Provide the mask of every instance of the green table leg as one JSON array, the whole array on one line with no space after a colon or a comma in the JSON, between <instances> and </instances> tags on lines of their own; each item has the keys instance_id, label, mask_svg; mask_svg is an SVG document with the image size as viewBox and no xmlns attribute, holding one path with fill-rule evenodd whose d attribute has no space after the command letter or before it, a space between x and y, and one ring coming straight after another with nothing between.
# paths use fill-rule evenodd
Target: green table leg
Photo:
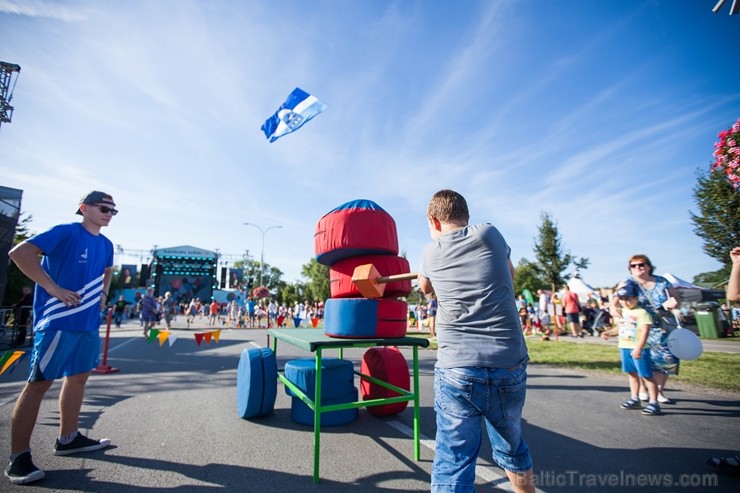
<instances>
[{"instance_id":1,"label":"green table leg","mask_svg":"<svg viewBox=\"0 0 740 493\"><path fill-rule=\"evenodd\" d=\"M418 350L417 346L413 346L413 369L414 391L414 457L416 461L420 461L420 409L419 388L418 365Z\"/></svg>"},{"instance_id":2,"label":"green table leg","mask_svg":"<svg viewBox=\"0 0 740 493\"><path fill-rule=\"evenodd\" d=\"M315 374L314 419L314 468L313 479L314 483L318 483L320 480L319 475L320 453L320 423L322 406L321 405L322 373L321 374L322 349L317 347L315 362L316 363Z\"/></svg>"}]
</instances>

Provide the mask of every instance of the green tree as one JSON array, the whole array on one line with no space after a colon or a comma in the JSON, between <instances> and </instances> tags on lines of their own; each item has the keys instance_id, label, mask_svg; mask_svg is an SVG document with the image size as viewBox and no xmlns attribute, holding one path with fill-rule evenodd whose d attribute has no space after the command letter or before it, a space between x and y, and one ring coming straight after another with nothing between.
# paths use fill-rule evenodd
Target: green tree
<instances>
[{"instance_id":1,"label":"green tree","mask_svg":"<svg viewBox=\"0 0 740 493\"><path fill-rule=\"evenodd\" d=\"M281 303L287 307L295 305L296 303L305 301L305 284L298 282L288 284L283 288L278 298L281 302Z\"/></svg>"},{"instance_id":2,"label":"green tree","mask_svg":"<svg viewBox=\"0 0 740 493\"><path fill-rule=\"evenodd\" d=\"M578 260L574 259L573 262L576 271L575 272L574 277L581 278L581 270L586 270L590 264L590 259L581 256Z\"/></svg>"},{"instance_id":3,"label":"green tree","mask_svg":"<svg viewBox=\"0 0 740 493\"><path fill-rule=\"evenodd\" d=\"M267 287L276 294L277 299L280 299L280 293L287 283L283 279L283 272L278 268L265 263L262 275L263 285ZM258 287L260 276L260 262L255 260L248 259L234 261L233 268L243 270L242 284L246 290L250 278L252 282L253 287Z\"/></svg>"},{"instance_id":4,"label":"green tree","mask_svg":"<svg viewBox=\"0 0 740 493\"><path fill-rule=\"evenodd\" d=\"M412 290L406 298L406 302L409 304L420 304L425 302L425 297L418 288L412 288Z\"/></svg>"},{"instance_id":5,"label":"green tree","mask_svg":"<svg viewBox=\"0 0 740 493\"><path fill-rule=\"evenodd\" d=\"M692 281L695 284L704 287L712 288L726 284L729 278L731 269L731 263L729 263L719 270L702 273L695 275Z\"/></svg>"},{"instance_id":6,"label":"green tree","mask_svg":"<svg viewBox=\"0 0 740 493\"><path fill-rule=\"evenodd\" d=\"M13 244L14 246L31 237L35 234L30 231L30 225L33 219L33 216L24 212L20 212L18 224L17 223Z\"/></svg>"},{"instance_id":7,"label":"green tree","mask_svg":"<svg viewBox=\"0 0 740 493\"><path fill-rule=\"evenodd\" d=\"M713 171L698 171L697 173L697 182L693 190L695 200L699 210L697 214L690 212L691 218L694 225L694 233L703 240L703 249L709 256L717 260L726 268L730 263L729 251L734 247L740 244L740 192L732 187L726 179L725 175L719 170Z\"/></svg>"},{"instance_id":8,"label":"green tree","mask_svg":"<svg viewBox=\"0 0 740 493\"><path fill-rule=\"evenodd\" d=\"M310 261L302 266L302 275L309 280L305 284L305 295L310 302L320 301L324 301L330 298L330 284L329 267L321 264L314 258L311 258Z\"/></svg>"},{"instance_id":9,"label":"green tree","mask_svg":"<svg viewBox=\"0 0 740 493\"><path fill-rule=\"evenodd\" d=\"M516 266L516 273L514 279L514 292L519 295L524 289L528 289L534 294L539 289L544 289L548 288L547 282L543 279L542 272L536 263L531 262L525 258L522 258Z\"/></svg>"},{"instance_id":10,"label":"green tree","mask_svg":"<svg viewBox=\"0 0 740 493\"><path fill-rule=\"evenodd\" d=\"M535 239L534 250L537 266L541 272L543 280L549 285L554 293L559 286L563 285L571 276L565 273L574 258L570 253L564 251L561 237L558 230L557 225L549 212L541 212L542 223L539 227L539 237Z\"/></svg>"}]
</instances>

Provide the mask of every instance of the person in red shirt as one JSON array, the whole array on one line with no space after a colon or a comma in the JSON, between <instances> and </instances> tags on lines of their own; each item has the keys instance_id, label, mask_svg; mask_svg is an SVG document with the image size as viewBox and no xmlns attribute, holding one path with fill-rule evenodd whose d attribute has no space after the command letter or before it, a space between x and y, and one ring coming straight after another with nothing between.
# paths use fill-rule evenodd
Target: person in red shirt
<instances>
[{"instance_id":1,"label":"person in red shirt","mask_svg":"<svg viewBox=\"0 0 740 493\"><path fill-rule=\"evenodd\" d=\"M582 337L582 330L580 322L580 303L577 294L571 291L567 284L564 287L565 291L562 302L563 302L564 311L566 315L567 322L571 329L571 332L574 337Z\"/></svg>"},{"instance_id":2,"label":"person in red shirt","mask_svg":"<svg viewBox=\"0 0 740 493\"><path fill-rule=\"evenodd\" d=\"M221 309L221 305L214 299L209 307L210 316L209 323L210 326L215 326Z\"/></svg>"}]
</instances>

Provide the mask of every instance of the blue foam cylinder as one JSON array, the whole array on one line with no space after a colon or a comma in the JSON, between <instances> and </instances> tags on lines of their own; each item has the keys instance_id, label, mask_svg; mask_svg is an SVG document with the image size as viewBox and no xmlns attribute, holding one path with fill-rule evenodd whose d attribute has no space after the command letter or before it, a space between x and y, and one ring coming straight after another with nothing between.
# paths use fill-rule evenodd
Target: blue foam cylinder
<instances>
[{"instance_id":1,"label":"blue foam cylinder","mask_svg":"<svg viewBox=\"0 0 740 493\"><path fill-rule=\"evenodd\" d=\"M351 361L335 358L322 358L322 396L327 399L333 399L350 394L354 386L354 367ZM302 358L286 362L284 376L306 394L309 398L313 399L315 392L315 358ZM293 396L293 392L286 386L286 394Z\"/></svg>"},{"instance_id":2,"label":"blue foam cylinder","mask_svg":"<svg viewBox=\"0 0 740 493\"><path fill-rule=\"evenodd\" d=\"M274 353L270 348L248 348L243 351L239 361L237 376L237 411L239 416L244 419L269 415L273 412L277 391L277 365Z\"/></svg>"},{"instance_id":3,"label":"blue foam cylinder","mask_svg":"<svg viewBox=\"0 0 740 493\"><path fill-rule=\"evenodd\" d=\"M377 299L355 298L342 298L326 300L324 316L324 334L331 337L352 338L400 338L406 335L408 323L407 319L408 309L406 301L382 298Z\"/></svg>"},{"instance_id":4,"label":"blue foam cylinder","mask_svg":"<svg viewBox=\"0 0 740 493\"><path fill-rule=\"evenodd\" d=\"M320 426L336 426L350 423L357 419L358 415L358 408L352 408L350 409L327 412L322 412L320 419ZM291 417L295 422L306 425L314 425L314 412L302 401L297 397L292 397ZM354 386L352 391L346 395L330 399L326 399L322 398L322 405L331 405L355 402L358 400L358 389Z\"/></svg>"}]
</instances>

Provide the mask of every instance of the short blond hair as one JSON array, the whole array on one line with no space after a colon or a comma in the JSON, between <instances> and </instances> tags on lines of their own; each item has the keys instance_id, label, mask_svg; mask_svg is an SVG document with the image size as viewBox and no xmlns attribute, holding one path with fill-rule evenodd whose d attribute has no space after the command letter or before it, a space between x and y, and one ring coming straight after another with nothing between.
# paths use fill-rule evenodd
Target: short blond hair
<instances>
[{"instance_id":1,"label":"short blond hair","mask_svg":"<svg viewBox=\"0 0 740 493\"><path fill-rule=\"evenodd\" d=\"M446 223L456 223L463 222L467 224L469 217L469 210L465 198L460 194L451 190L440 190L433 195L429 203L427 210L428 217L435 218L441 222Z\"/></svg>"}]
</instances>

